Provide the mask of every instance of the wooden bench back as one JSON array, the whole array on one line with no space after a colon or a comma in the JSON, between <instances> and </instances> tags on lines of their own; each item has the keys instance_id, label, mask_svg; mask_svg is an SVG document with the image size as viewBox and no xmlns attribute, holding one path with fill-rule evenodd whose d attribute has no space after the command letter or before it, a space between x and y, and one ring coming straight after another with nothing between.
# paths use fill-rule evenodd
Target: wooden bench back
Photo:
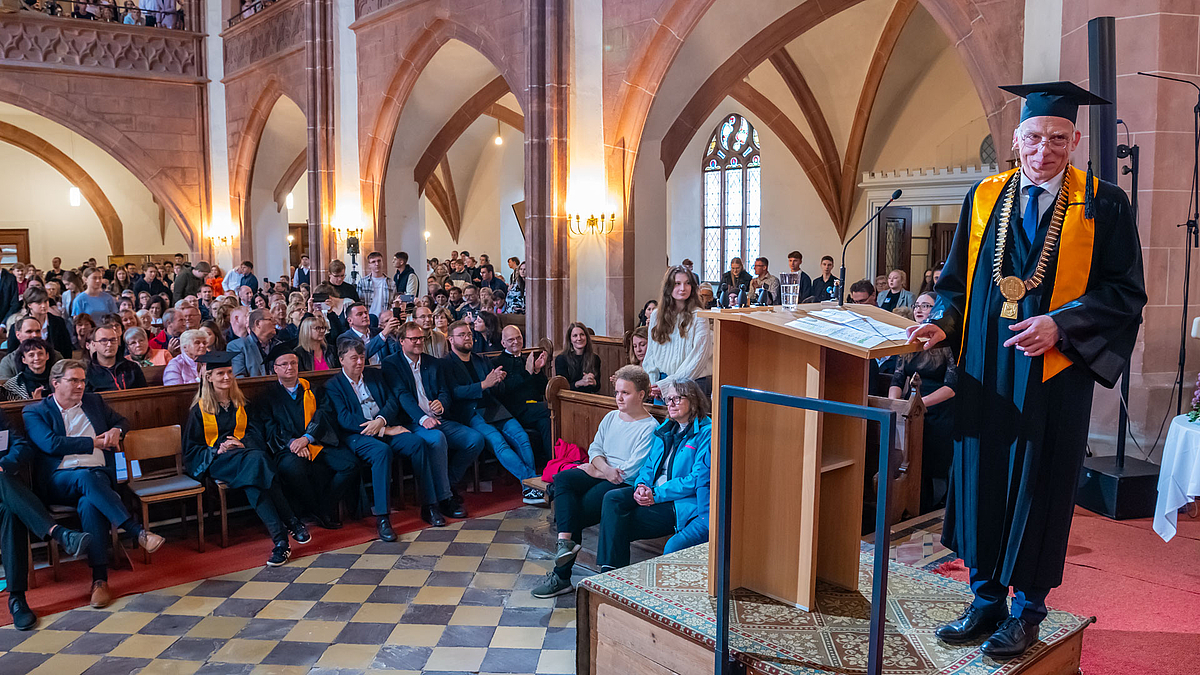
<instances>
[{"instance_id":1,"label":"wooden bench back","mask_svg":"<svg viewBox=\"0 0 1200 675\"><path fill-rule=\"evenodd\" d=\"M612 396L607 396L571 391L567 380L560 376L554 376L547 385L546 398L552 413L552 436L585 449L590 445L602 420L606 414L616 409L616 404ZM667 418L666 408L662 406L648 405L647 409L659 422Z\"/></svg>"},{"instance_id":2,"label":"wooden bench back","mask_svg":"<svg viewBox=\"0 0 1200 675\"><path fill-rule=\"evenodd\" d=\"M920 515L921 473L923 450L923 422L926 409L917 387L907 399L894 399L872 396L868 398L868 406L896 411L896 426L892 444L892 487L891 518L893 523ZM871 422L868 426L867 451L878 453L878 427ZM878 486L878 472L872 484Z\"/></svg>"}]
</instances>

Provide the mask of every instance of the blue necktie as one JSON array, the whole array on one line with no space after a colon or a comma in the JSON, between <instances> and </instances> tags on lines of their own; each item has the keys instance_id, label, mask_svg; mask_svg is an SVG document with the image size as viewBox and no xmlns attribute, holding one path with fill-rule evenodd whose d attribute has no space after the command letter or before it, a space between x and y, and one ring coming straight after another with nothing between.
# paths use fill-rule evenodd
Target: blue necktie
<instances>
[{"instance_id":1,"label":"blue necktie","mask_svg":"<svg viewBox=\"0 0 1200 675\"><path fill-rule=\"evenodd\" d=\"M1040 195L1045 192L1045 189L1039 186L1030 186L1027 191L1028 201L1022 217L1022 223L1023 229L1027 242L1033 243L1038 227L1038 203Z\"/></svg>"}]
</instances>

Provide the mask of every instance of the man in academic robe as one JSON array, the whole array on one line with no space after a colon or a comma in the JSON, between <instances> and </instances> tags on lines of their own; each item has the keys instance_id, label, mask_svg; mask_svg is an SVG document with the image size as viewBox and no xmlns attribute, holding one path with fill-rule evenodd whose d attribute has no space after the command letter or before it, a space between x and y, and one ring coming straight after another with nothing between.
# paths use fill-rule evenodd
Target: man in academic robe
<instances>
[{"instance_id":1,"label":"man in academic robe","mask_svg":"<svg viewBox=\"0 0 1200 675\"><path fill-rule=\"evenodd\" d=\"M438 455L447 457L447 467L444 473L433 475L438 484L439 495L451 495L438 504L443 514L455 518L466 518L467 514L461 496L452 488L459 484L485 446L485 439L481 434L467 425L465 420L456 420L449 416L452 408L450 390L442 374L439 361L424 353L425 330L414 322L405 322L400 329L402 351L384 360L383 370L388 387L397 394L403 416L402 423L425 441Z\"/></svg>"},{"instance_id":2,"label":"man in academic robe","mask_svg":"<svg viewBox=\"0 0 1200 675\"><path fill-rule=\"evenodd\" d=\"M410 459L422 502L421 516L424 520L435 527L445 526L446 521L438 506L439 497L434 474L446 471L446 458L443 453L440 457L420 438L398 422L401 414L398 399L385 382L382 372L376 368L366 369L366 348L360 339L344 336L338 339L337 354L343 370L326 381L324 390L326 413L335 427L342 444L370 465L373 490L372 514L376 517L379 537L382 541L396 541L396 536L389 520L389 500L392 468L399 455Z\"/></svg>"},{"instance_id":3,"label":"man in academic robe","mask_svg":"<svg viewBox=\"0 0 1200 675\"><path fill-rule=\"evenodd\" d=\"M936 286L937 302L928 323L910 329L910 340L926 338L925 349L944 344L958 351L955 446L942 542L959 554L969 568L974 600L959 620L937 629L938 638L953 644L987 637L981 652L994 659L1015 658L1036 643L1048 592L1061 584L1078 479L1085 454L1094 382L1111 388L1123 371L1135 341L1146 297L1138 235L1126 194L1115 185L1095 180L1069 163L1082 135L1074 126L1078 105L1106 102L1069 82L1004 88L1026 98L1012 143L1021 167L983 180L968 192L946 265ZM1009 586L1016 590L1011 610L1006 605Z\"/></svg>"},{"instance_id":4,"label":"man in academic robe","mask_svg":"<svg viewBox=\"0 0 1200 675\"><path fill-rule=\"evenodd\" d=\"M307 380L299 377L299 357L285 345L278 345L267 358L273 364L277 381L267 386L257 401L257 416L261 422L266 443L274 457L278 474L283 480L283 489L297 514L310 517L327 530L341 528L337 507L358 477L358 461L352 451L339 446L336 433L326 420L321 405L323 397Z\"/></svg>"},{"instance_id":5,"label":"man in academic robe","mask_svg":"<svg viewBox=\"0 0 1200 675\"><path fill-rule=\"evenodd\" d=\"M148 552L156 551L164 541L162 537L149 531L130 514L117 492L115 452L119 451L119 443L130 427L129 422L107 405L99 395L84 392L87 384L86 367L82 361L67 359L57 362L52 368L50 377L53 393L38 403L25 406L22 414L30 445L30 456L34 469L35 484L47 503L76 507L84 531L89 533L88 561L92 571L91 605L96 608L106 607L112 600L107 581L109 526L120 527Z\"/></svg>"}]
</instances>

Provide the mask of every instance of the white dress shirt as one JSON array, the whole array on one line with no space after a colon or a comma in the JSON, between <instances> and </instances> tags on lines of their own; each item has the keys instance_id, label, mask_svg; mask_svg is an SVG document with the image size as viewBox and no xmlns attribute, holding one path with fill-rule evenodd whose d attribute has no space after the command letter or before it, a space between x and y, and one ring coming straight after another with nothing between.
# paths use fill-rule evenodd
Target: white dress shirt
<instances>
[{"instance_id":1,"label":"white dress shirt","mask_svg":"<svg viewBox=\"0 0 1200 675\"><path fill-rule=\"evenodd\" d=\"M1040 223L1047 210L1051 208L1057 198L1065 177L1066 168L1049 181L1039 184L1034 182L1022 170L1020 189L1020 213L1024 214L1029 198L1029 188L1037 185L1045 190L1038 198L1037 206L1038 222Z\"/></svg>"},{"instance_id":2,"label":"white dress shirt","mask_svg":"<svg viewBox=\"0 0 1200 675\"><path fill-rule=\"evenodd\" d=\"M364 346L368 345L372 339L370 335L361 333L356 329L350 326L350 331L363 342ZM378 351L377 353L367 358L368 365L380 365L380 359Z\"/></svg>"},{"instance_id":3,"label":"white dress shirt","mask_svg":"<svg viewBox=\"0 0 1200 675\"><path fill-rule=\"evenodd\" d=\"M94 427L82 409L82 403L77 404L71 408L64 410L56 399L52 395L51 399L62 415L66 436L75 438L84 437L93 439L97 437ZM76 454L65 456L59 464L58 469L67 469L97 467L104 467L106 462L103 449L93 449L91 454Z\"/></svg>"},{"instance_id":4,"label":"white dress shirt","mask_svg":"<svg viewBox=\"0 0 1200 675\"><path fill-rule=\"evenodd\" d=\"M404 357L408 362L414 378L416 386L417 398L419 406L426 414L418 423L423 423L428 417L436 417L431 408L430 401L425 392L420 372L420 360L412 361L405 353Z\"/></svg>"},{"instance_id":5,"label":"white dress shirt","mask_svg":"<svg viewBox=\"0 0 1200 675\"><path fill-rule=\"evenodd\" d=\"M362 413L367 420L375 420L379 415L380 407L371 394L369 389L365 383L365 378L360 377L357 383L352 380L343 372L343 374L355 392L362 409Z\"/></svg>"}]
</instances>

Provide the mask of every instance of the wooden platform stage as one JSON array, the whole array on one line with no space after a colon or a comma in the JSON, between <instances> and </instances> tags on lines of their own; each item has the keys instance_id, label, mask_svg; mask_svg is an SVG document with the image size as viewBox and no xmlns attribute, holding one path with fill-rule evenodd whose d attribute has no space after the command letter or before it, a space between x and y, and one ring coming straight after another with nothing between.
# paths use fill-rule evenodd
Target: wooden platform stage
<instances>
[{"instance_id":1,"label":"wooden platform stage","mask_svg":"<svg viewBox=\"0 0 1200 675\"><path fill-rule=\"evenodd\" d=\"M715 635L715 601L708 593L708 552L706 544L583 580L578 587L578 673L582 675L639 674L700 675L713 672ZM1041 642L1020 659L1003 663L981 656L978 643L952 648L933 637L936 626L958 617L970 597L969 585L893 561L890 567L884 673L891 675L1075 675L1079 670L1083 630L1093 620L1053 609L1041 627ZM859 591L850 592L820 583L817 595L817 612L806 612L744 590L735 592L730 645L748 673L770 675L865 674L867 662L871 551L865 544L860 556Z\"/></svg>"}]
</instances>

